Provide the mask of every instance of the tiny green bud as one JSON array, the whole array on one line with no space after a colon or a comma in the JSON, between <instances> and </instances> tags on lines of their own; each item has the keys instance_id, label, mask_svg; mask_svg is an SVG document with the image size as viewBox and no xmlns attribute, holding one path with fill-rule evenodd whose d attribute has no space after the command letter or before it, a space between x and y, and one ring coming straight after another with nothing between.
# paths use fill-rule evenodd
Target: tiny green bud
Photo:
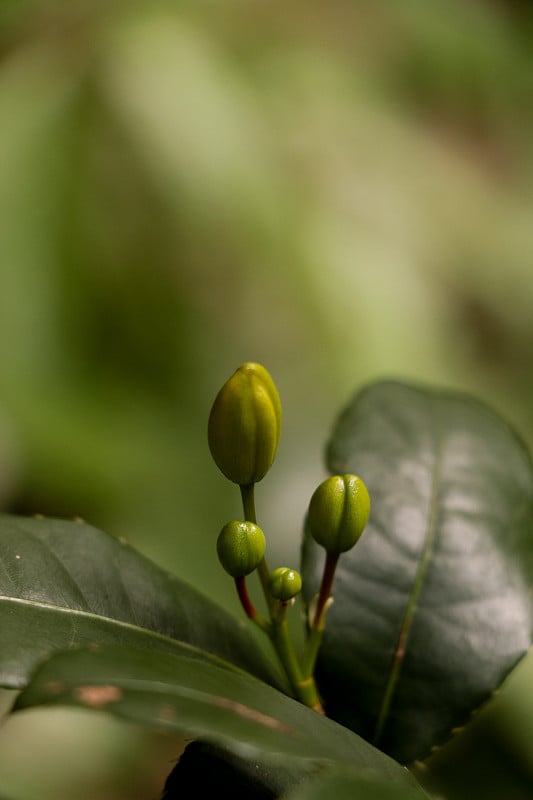
<instances>
[{"instance_id":1,"label":"tiny green bud","mask_svg":"<svg viewBox=\"0 0 533 800\"><path fill-rule=\"evenodd\" d=\"M270 375L264 367L257 363L247 362L239 367L219 391L211 409L208 425L208 441L210 450L215 462L223 474L231 481L242 486L252 484L261 480L271 467L278 448L281 430L281 403L277 389Z\"/></svg>"},{"instance_id":2,"label":"tiny green bud","mask_svg":"<svg viewBox=\"0 0 533 800\"><path fill-rule=\"evenodd\" d=\"M342 553L352 548L361 536L367 522L370 510L370 500L366 486L358 476L346 474L330 477L318 486L311 499L308 512L308 528L315 541L324 547L328 553L333 555Z\"/></svg>"},{"instance_id":3,"label":"tiny green bud","mask_svg":"<svg viewBox=\"0 0 533 800\"><path fill-rule=\"evenodd\" d=\"M248 575L256 569L264 556L266 545L264 534L260 528L253 523L245 521L230 521L222 529L217 540L217 551L218 557L223 567L232 577L237 578Z\"/></svg>"},{"instance_id":4,"label":"tiny green bud","mask_svg":"<svg viewBox=\"0 0 533 800\"><path fill-rule=\"evenodd\" d=\"M273 571L269 578L269 590L272 596L277 599L283 601L288 601L295 597L301 590L302 586L302 582L300 574L294 570L286 567L280 567Z\"/></svg>"}]
</instances>

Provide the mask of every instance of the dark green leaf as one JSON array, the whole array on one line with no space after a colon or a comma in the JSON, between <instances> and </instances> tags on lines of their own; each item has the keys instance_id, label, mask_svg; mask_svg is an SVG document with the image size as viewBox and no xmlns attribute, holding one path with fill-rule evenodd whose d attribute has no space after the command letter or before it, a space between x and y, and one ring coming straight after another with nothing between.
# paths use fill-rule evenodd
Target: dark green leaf
<instances>
[{"instance_id":1,"label":"dark green leaf","mask_svg":"<svg viewBox=\"0 0 533 800\"><path fill-rule=\"evenodd\" d=\"M59 520L28 518L0 515L0 685L17 689L25 685L29 673L38 661L55 652L82 644L113 642L158 652L181 654L190 643L275 683L275 673L246 623L237 621L197 591L155 565L129 546L86 524Z\"/></svg>"},{"instance_id":2,"label":"dark green leaf","mask_svg":"<svg viewBox=\"0 0 533 800\"><path fill-rule=\"evenodd\" d=\"M281 800L324 800L328 798L339 800L419 800L423 797L427 797L418 786L402 786L381 780L369 775L359 774L350 768L339 766L323 772L283 794Z\"/></svg>"},{"instance_id":3,"label":"dark green leaf","mask_svg":"<svg viewBox=\"0 0 533 800\"><path fill-rule=\"evenodd\" d=\"M302 763L300 759L281 763L278 759L272 766L255 757L244 758L228 750L204 741L197 740L188 744L166 781L162 800L180 800L184 797L191 797L194 793L199 797L229 797L233 800L274 800L287 788L302 780Z\"/></svg>"},{"instance_id":4,"label":"dark green leaf","mask_svg":"<svg viewBox=\"0 0 533 800\"><path fill-rule=\"evenodd\" d=\"M329 447L328 465L333 473L357 473L366 482L373 502L369 524L356 548L341 558L333 590L334 598L319 663L318 678L329 714L403 762L425 756L433 745L438 744L493 692L530 647L532 631L533 475L530 457L520 440L500 418L482 404L462 395L385 381L365 388L340 417ZM306 538L303 558L308 597L316 590L324 555L314 543Z\"/></svg>"},{"instance_id":5,"label":"dark green leaf","mask_svg":"<svg viewBox=\"0 0 533 800\"><path fill-rule=\"evenodd\" d=\"M270 763L289 760L294 771L298 768L296 759L302 759L301 776L307 775L312 768L338 762L350 764L357 769L377 773L384 779L410 787L418 786L412 775L394 761L345 728L306 707L246 673L230 666L222 667L198 657L149 652L108 644L97 650L85 648L58 654L39 667L29 685L19 696L15 708L20 709L41 705L65 704L108 711L124 719L207 741L228 748L245 759L258 756Z\"/></svg>"},{"instance_id":6,"label":"dark green leaf","mask_svg":"<svg viewBox=\"0 0 533 800\"><path fill-rule=\"evenodd\" d=\"M271 800L283 796L284 800L320 800L331 797L335 800L352 799L358 797L367 800L420 800L426 796L419 786L384 780L364 770L356 770L345 765L314 765L306 773L302 773L302 760L294 759L271 764L256 758L243 758L222 748L203 742L195 741L188 745L166 782L163 800L174 800L190 796L196 791L199 796L227 796L235 800Z\"/></svg>"}]
</instances>

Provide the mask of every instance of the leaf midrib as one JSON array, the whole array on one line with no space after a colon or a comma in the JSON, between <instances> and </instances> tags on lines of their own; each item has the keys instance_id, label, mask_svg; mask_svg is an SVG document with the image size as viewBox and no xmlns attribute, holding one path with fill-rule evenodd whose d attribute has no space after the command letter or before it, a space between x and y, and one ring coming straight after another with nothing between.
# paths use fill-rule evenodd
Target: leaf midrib
<instances>
[{"instance_id":1,"label":"leaf midrib","mask_svg":"<svg viewBox=\"0 0 533 800\"><path fill-rule=\"evenodd\" d=\"M392 665L384 692L374 734L373 743L377 744L381 737L399 678L403 661L407 651L407 643L418 600L426 574L437 530L439 483L441 475L442 457L442 434L435 404L431 402L430 409L433 428L435 457L433 463L430 496L428 511L428 518L422 553L411 591L409 595L399 635L392 659Z\"/></svg>"},{"instance_id":2,"label":"leaf midrib","mask_svg":"<svg viewBox=\"0 0 533 800\"><path fill-rule=\"evenodd\" d=\"M231 670L247 675L252 674L208 651L191 644L183 640L174 638L166 634L125 621L92 612L60 606L42 601L30 600L26 598L19 598L7 595L0 595L0 604L4 602L35 608L62 614L92 619L107 625L117 626L166 643L188 650L195 659L204 659ZM21 688L18 684L15 688ZM140 647L138 649L148 649Z\"/></svg>"}]
</instances>

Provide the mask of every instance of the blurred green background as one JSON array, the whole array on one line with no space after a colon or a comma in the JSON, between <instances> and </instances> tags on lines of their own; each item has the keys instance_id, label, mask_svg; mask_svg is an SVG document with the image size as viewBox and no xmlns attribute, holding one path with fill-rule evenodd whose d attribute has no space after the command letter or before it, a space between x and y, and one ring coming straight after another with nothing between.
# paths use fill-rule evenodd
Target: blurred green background
<instances>
[{"instance_id":1,"label":"blurred green background","mask_svg":"<svg viewBox=\"0 0 533 800\"><path fill-rule=\"evenodd\" d=\"M82 518L120 537L238 613L231 587L216 564L214 542L220 526L239 510L238 496L212 465L206 442L206 419L221 382L245 359L264 362L278 384L284 408L284 429L278 462L258 491L258 510L275 562L297 564L301 522L311 493L324 473L322 451L336 414L363 382L383 376L415 379L473 392L498 410L533 444L533 15L528 0L435 0L247 2L158 2L2 0L0 8L0 496L4 511ZM28 711L0 727L0 796L13 800L149 800L156 797L181 743L93 713ZM479 715L473 728L435 756L420 778L445 799L533 797L533 663L525 661L492 707Z\"/></svg>"}]
</instances>

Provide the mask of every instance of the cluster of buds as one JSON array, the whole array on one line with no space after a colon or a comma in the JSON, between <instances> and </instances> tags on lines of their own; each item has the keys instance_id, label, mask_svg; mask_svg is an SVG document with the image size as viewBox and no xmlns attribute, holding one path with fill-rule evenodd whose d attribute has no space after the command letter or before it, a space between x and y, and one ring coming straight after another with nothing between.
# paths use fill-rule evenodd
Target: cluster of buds
<instances>
[{"instance_id":1,"label":"cluster of buds","mask_svg":"<svg viewBox=\"0 0 533 800\"><path fill-rule=\"evenodd\" d=\"M325 621L326 612L331 602L331 589L336 566L340 555L353 547L359 539L366 525L370 510L370 499L365 485L360 477L348 474L331 476L320 484L312 495L307 514L308 530L316 542L324 548L326 555L322 581L309 622L306 647L301 663L295 658L284 614L301 590L302 582L299 573L288 567L280 567L270 573L265 560L266 541L255 515L254 486L265 477L274 461L280 440L282 415L280 398L272 377L262 365L249 361L239 367L219 391L213 404L208 423L208 443L213 459L225 477L240 487L245 520L232 520L222 528L217 541L217 551L220 562L228 574L234 578L241 603L247 615L270 635L296 696L313 708L321 709L312 676ZM258 614L246 591L245 577L258 570L269 612L269 620Z\"/></svg>"}]
</instances>

